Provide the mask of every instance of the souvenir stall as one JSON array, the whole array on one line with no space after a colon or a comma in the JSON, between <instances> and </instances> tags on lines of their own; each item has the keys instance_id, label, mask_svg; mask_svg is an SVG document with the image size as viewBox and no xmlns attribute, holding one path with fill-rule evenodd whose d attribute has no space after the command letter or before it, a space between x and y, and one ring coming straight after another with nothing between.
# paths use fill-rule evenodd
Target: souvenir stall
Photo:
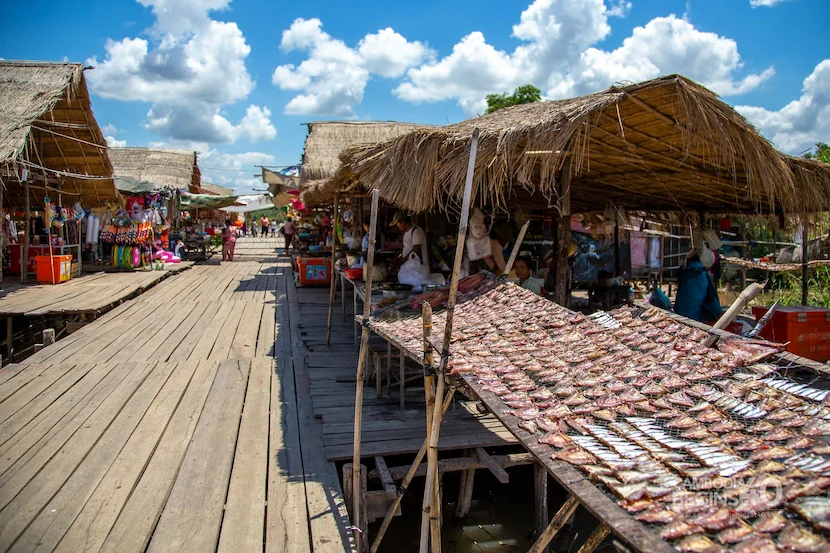
<instances>
[{"instance_id":1,"label":"souvenir stall","mask_svg":"<svg viewBox=\"0 0 830 553\"><path fill-rule=\"evenodd\" d=\"M170 246L169 233L170 226L164 217L166 213L166 207L159 194L151 195L129 197L123 208L110 209L101 220L98 246L97 250L103 263L112 268L132 270L143 267L154 267L153 261L180 262L180 256L171 254L167 251ZM96 222L93 218L93 229Z\"/></svg>"}]
</instances>

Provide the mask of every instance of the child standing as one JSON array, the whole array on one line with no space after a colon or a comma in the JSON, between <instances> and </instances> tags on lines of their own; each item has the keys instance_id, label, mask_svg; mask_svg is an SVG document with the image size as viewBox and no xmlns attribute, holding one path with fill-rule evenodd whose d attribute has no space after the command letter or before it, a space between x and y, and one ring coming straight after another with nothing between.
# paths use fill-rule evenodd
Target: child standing
<instances>
[{"instance_id":1,"label":"child standing","mask_svg":"<svg viewBox=\"0 0 830 553\"><path fill-rule=\"evenodd\" d=\"M236 238L236 228L228 218L225 222L225 227L222 232L223 242L223 260L233 261Z\"/></svg>"}]
</instances>

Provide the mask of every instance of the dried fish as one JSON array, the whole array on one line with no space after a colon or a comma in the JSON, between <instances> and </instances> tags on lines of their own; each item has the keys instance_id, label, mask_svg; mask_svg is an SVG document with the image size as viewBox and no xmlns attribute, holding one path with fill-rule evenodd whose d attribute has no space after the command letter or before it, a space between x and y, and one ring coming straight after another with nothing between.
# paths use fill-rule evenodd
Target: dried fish
<instances>
[{"instance_id":1,"label":"dried fish","mask_svg":"<svg viewBox=\"0 0 830 553\"><path fill-rule=\"evenodd\" d=\"M557 452L551 458L556 459L563 460L575 465L596 464L596 460L590 453L579 447L571 447Z\"/></svg>"},{"instance_id":2,"label":"dried fish","mask_svg":"<svg viewBox=\"0 0 830 553\"><path fill-rule=\"evenodd\" d=\"M759 514L752 527L758 532L767 533L775 533L785 528L788 523L788 520L782 516L781 511L767 511Z\"/></svg>"},{"instance_id":3,"label":"dried fish","mask_svg":"<svg viewBox=\"0 0 830 553\"><path fill-rule=\"evenodd\" d=\"M523 420L518 423L519 427L525 430L531 434L535 434L538 429L536 422L533 420Z\"/></svg>"},{"instance_id":4,"label":"dried fish","mask_svg":"<svg viewBox=\"0 0 830 553\"><path fill-rule=\"evenodd\" d=\"M821 536L813 533L797 524L790 524L782 531L778 537L778 541L781 546L787 550L797 552L809 553L822 551L828 544Z\"/></svg>"},{"instance_id":5,"label":"dried fish","mask_svg":"<svg viewBox=\"0 0 830 553\"><path fill-rule=\"evenodd\" d=\"M700 528L682 519L678 519L664 527L660 534L665 539L671 540L676 539L693 534L700 531Z\"/></svg>"},{"instance_id":6,"label":"dried fish","mask_svg":"<svg viewBox=\"0 0 830 553\"><path fill-rule=\"evenodd\" d=\"M753 535L754 531L753 527L742 521L738 525L732 528L728 528L720 532L717 537L722 544L732 544L740 542L748 538Z\"/></svg>"},{"instance_id":7,"label":"dried fish","mask_svg":"<svg viewBox=\"0 0 830 553\"><path fill-rule=\"evenodd\" d=\"M713 542L707 536L698 534L688 536L675 545L678 550L685 553L724 553L725 551L723 547Z\"/></svg>"},{"instance_id":8,"label":"dried fish","mask_svg":"<svg viewBox=\"0 0 830 553\"><path fill-rule=\"evenodd\" d=\"M689 407L693 407L695 404L694 400L685 393L685 392L681 390L671 394L666 397L667 401L674 404Z\"/></svg>"},{"instance_id":9,"label":"dried fish","mask_svg":"<svg viewBox=\"0 0 830 553\"><path fill-rule=\"evenodd\" d=\"M635 519L643 522L652 523L659 523L666 524L674 521L677 515L669 509L656 506L636 514Z\"/></svg>"},{"instance_id":10,"label":"dried fish","mask_svg":"<svg viewBox=\"0 0 830 553\"><path fill-rule=\"evenodd\" d=\"M564 448L569 447L573 445L573 443L567 435L560 432L550 432L544 436L539 439L539 442L547 444L557 448Z\"/></svg>"},{"instance_id":11,"label":"dried fish","mask_svg":"<svg viewBox=\"0 0 830 553\"><path fill-rule=\"evenodd\" d=\"M761 536L755 536L744 541L732 549L732 553L777 553L780 551L776 544L768 538Z\"/></svg>"}]
</instances>

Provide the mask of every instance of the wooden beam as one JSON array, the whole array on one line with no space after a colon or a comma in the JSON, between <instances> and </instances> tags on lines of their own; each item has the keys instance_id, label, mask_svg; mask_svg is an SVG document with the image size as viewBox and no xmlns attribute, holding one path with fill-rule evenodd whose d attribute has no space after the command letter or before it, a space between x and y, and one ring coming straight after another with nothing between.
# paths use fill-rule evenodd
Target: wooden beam
<instances>
[{"instance_id":1,"label":"wooden beam","mask_svg":"<svg viewBox=\"0 0 830 553\"><path fill-rule=\"evenodd\" d=\"M601 523L594 531L585 543L580 548L577 553L593 553L597 547L601 544L610 533L610 529L605 523Z\"/></svg>"},{"instance_id":2,"label":"wooden beam","mask_svg":"<svg viewBox=\"0 0 830 553\"><path fill-rule=\"evenodd\" d=\"M397 495L397 489L384 459L380 456L376 456L375 461L376 469L379 475L387 497L394 500Z\"/></svg>"},{"instance_id":3,"label":"wooden beam","mask_svg":"<svg viewBox=\"0 0 830 553\"><path fill-rule=\"evenodd\" d=\"M552 539L565 524L579 505L577 499L571 495L565 503L559 510L542 533L537 540L528 551L528 553L542 553L547 547Z\"/></svg>"},{"instance_id":4,"label":"wooden beam","mask_svg":"<svg viewBox=\"0 0 830 553\"><path fill-rule=\"evenodd\" d=\"M480 461L476 455L466 457L459 457L439 460L439 472L443 473L486 469L487 467ZM530 465L536 462L532 454L528 453L513 453L502 455L490 455L502 468ZM395 481L402 480L408 474L409 466L389 467L390 474ZM413 477L422 477L426 475L426 469L422 464L414 473ZM373 470L369 472L369 479L379 479L380 476L377 470Z\"/></svg>"},{"instance_id":5,"label":"wooden beam","mask_svg":"<svg viewBox=\"0 0 830 553\"><path fill-rule=\"evenodd\" d=\"M469 512L470 508L474 486L475 469L468 469L463 471L461 475L458 496L455 507L455 518L465 518ZM467 458L471 458L471 452L467 451ZM440 472L440 460L439 462L439 474Z\"/></svg>"},{"instance_id":6,"label":"wooden beam","mask_svg":"<svg viewBox=\"0 0 830 553\"><path fill-rule=\"evenodd\" d=\"M548 506L548 474L546 468L539 464L534 464L534 487L535 509L535 536L540 537L545 529L549 521ZM549 549L546 547L542 549L543 553L547 553Z\"/></svg>"},{"instance_id":7,"label":"wooden beam","mask_svg":"<svg viewBox=\"0 0 830 553\"><path fill-rule=\"evenodd\" d=\"M509 483L509 474L482 448L478 447L474 449L479 459L485 466L501 483L505 484Z\"/></svg>"},{"instance_id":8,"label":"wooden beam","mask_svg":"<svg viewBox=\"0 0 830 553\"><path fill-rule=\"evenodd\" d=\"M571 240L570 235L571 158L569 157L563 163L559 179L560 185L559 195L560 199L560 212L555 216L556 226L556 242L554 256L555 283L553 293L555 303L568 307L568 248Z\"/></svg>"}]
</instances>

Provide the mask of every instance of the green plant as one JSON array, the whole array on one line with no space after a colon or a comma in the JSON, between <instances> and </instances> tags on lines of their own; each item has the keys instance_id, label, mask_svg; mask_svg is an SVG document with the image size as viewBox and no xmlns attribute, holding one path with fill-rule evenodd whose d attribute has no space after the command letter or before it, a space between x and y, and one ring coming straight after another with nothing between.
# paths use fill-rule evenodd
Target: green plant
<instances>
[{"instance_id":1,"label":"green plant","mask_svg":"<svg viewBox=\"0 0 830 553\"><path fill-rule=\"evenodd\" d=\"M541 90L533 85L528 84L519 87L511 94L506 93L498 94L490 94L486 96L487 106L487 114L505 107L522 104L537 102L542 99Z\"/></svg>"},{"instance_id":2,"label":"green plant","mask_svg":"<svg viewBox=\"0 0 830 553\"><path fill-rule=\"evenodd\" d=\"M771 305L777 298L781 305L801 305L802 296L801 273L795 273L787 272L779 274L773 282L774 288L758 297L754 303L758 305ZM811 270L808 279L808 302L809 306L830 308L830 266L821 266Z\"/></svg>"},{"instance_id":3,"label":"green plant","mask_svg":"<svg viewBox=\"0 0 830 553\"><path fill-rule=\"evenodd\" d=\"M830 163L830 145L820 142L815 145L815 151L806 153L804 157L808 159L814 159L826 163Z\"/></svg>"}]
</instances>

